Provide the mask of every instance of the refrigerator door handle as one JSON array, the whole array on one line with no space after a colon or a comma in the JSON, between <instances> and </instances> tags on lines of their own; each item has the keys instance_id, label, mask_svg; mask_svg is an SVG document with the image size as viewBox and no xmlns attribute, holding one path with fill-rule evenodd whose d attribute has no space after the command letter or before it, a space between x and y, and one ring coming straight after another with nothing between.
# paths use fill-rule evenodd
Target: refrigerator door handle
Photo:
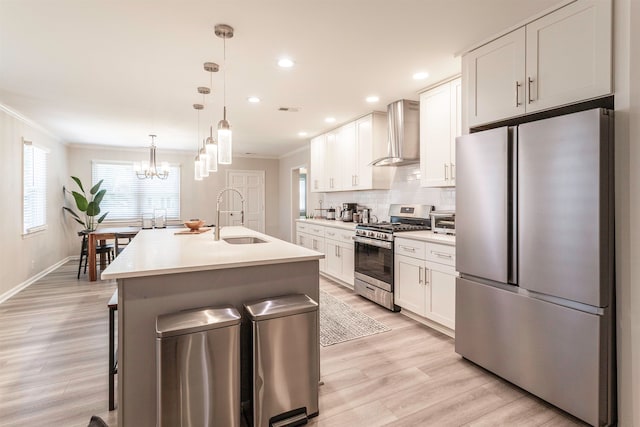
<instances>
[{"instance_id":1,"label":"refrigerator door handle","mask_svg":"<svg viewBox=\"0 0 640 427\"><path fill-rule=\"evenodd\" d=\"M510 213L509 220L511 223L508 231L509 235L508 264L508 270L507 275L508 283L516 285L518 282L518 271L517 273L518 257L518 187L517 181L518 173L518 127L509 127L509 137L511 142L508 146L509 166L508 173L509 175L508 202Z\"/></svg>"}]
</instances>

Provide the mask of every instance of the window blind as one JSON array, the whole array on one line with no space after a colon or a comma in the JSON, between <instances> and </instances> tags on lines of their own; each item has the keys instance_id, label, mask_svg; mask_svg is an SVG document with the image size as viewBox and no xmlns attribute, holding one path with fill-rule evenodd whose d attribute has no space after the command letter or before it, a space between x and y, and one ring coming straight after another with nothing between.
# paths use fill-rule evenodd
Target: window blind
<instances>
[{"instance_id":1,"label":"window blind","mask_svg":"<svg viewBox=\"0 0 640 427\"><path fill-rule=\"evenodd\" d=\"M106 189L106 193L100 206L102 214L109 212L105 221L124 220L139 220L143 213L152 213L156 209L165 209L167 219L180 219L180 166L170 166L169 177L165 180L155 179L138 179L133 168L133 162L123 162L93 161L92 166L92 186L103 179L104 181L100 189Z\"/></svg>"},{"instance_id":2,"label":"window blind","mask_svg":"<svg viewBox=\"0 0 640 427\"><path fill-rule=\"evenodd\" d=\"M28 141L23 141L23 235L40 230L46 226L46 200L47 152Z\"/></svg>"}]
</instances>

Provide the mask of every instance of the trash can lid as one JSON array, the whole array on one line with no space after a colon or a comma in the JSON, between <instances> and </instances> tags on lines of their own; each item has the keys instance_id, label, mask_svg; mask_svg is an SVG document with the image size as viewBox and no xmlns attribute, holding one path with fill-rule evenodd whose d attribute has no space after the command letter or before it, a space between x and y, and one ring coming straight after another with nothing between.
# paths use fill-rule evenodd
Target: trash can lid
<instances>
[{"instance_id":1,"label":"trash can lid","mask_svg":"<svg viewBox=\"0 0 640 427\"><path fill-rule=\"evenodd\" d=\"M257 321L293 315L318 310L318 303L303 293L279 297L270 298L245 304L244 306L251 319Z\"/></svg>"},{"instance_id":2,"label":"trash can lid","mask_svg":"<svg viewBox=\"0 0 640 427\"><path fill-rule=\"evenodd\" d=\"M191 309L174 313L161 315L156 318L156 333L157 337L167 337L199 332L236 325L240 323L241 316L233 305Z\"/></svg>"}]
</instances>

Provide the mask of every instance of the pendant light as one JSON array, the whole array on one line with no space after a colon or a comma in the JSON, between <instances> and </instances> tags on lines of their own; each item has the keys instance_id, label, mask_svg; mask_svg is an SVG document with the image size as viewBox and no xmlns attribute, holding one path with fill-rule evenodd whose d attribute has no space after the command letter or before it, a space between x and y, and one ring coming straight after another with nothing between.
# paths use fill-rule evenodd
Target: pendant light
<instances>
[{"instance_id":1,"label":"pendant light","mask_svg":"<svg viewBox=\"0 0 640 427\"><path fill-rule=\"evenodd\" d=\"M209 176L209 163L210 161L208 153L204 150L204 142L199 151L198 157L200 161L200 177L204 178ZM202 96L203 103L197 105L201 105L204 109L204 103L205 95L210 94L211 90L207 87L198 87L197 90ZM198 139L199 141L200 120L199 122L200 115L198 110Z\"/></svg>"},{"instance_id":2,"label":"pendant light","mask_svg":"<svg viewBox=\"0 0 640 427\"><path fill-rule=\"evenodd\" d=\"M212 131L212 126L210 126L210 134L205 143L205 149L209 158L208 167L208 172L217 172L218 168L218 145L216 140L214 139ZM218 72L219 68L218 64L211 62L205 62L204 65L204 70L210 73L210 87L213 88L212 81L212 76L214 72Z\"/></svg>"},{"instance_id":3,"label":"pendant light","mask_svg":"<svg viewBox=\"0 0 640 427\"><path fill-rule=\"evenodd\" d=\"M209 172L218 172L218 147L217 143L213 137L212 126L210 126L210 136L206 140L205 148L207 152L209 159Z\"/></svg>"},{"instance_id":4,"label":"pendant light","mask_svg":"<svg viewBox=\"0 0 640 427\"><path fill-rule=\"evenodd\" d=\"M194 165L194 179L197 181L201 181L203 178L201 173L202 171L200 156L199 150L195 156ZM197 125L197 130L196 135L197 147L199 146L199 142L200 138L199 139L200 121L200 111L205 107L201 104L193 104L193 108L197 111L197 118L198 116Z\"/></svg>"},{"instance_id":5,"label":"pendant light","mask_svg":"<svg viewBox=\"0 0 640 427\"><path fill-rule=\"evenodd\" d=\"M231 127L226 118L226 39L234 36L234 31L231 26L224 24L219 24L215 26L215 35L218 37L223 39L223 56L224 60L223 67L224 76L223 93L223 119L218 122L218 128L217 132L218 138L218 163L223 164L232 164L232 134Z\"/></svg>"},{"instance_id":6,"label":"pendant light","mask_svg":"<svg viewBox=\"0 0 640 427\"><path fill-rule=\"evenodd\" d=\"M158 135L150 134L152 140L150 150L149 161L138 162L134 163L134 170L138 179L152 179L156 177L162 180L167 179L169 174L169 166L168 162L162 162L159 168L157 167L155 137Z\"/></svg>"}]
</instances>

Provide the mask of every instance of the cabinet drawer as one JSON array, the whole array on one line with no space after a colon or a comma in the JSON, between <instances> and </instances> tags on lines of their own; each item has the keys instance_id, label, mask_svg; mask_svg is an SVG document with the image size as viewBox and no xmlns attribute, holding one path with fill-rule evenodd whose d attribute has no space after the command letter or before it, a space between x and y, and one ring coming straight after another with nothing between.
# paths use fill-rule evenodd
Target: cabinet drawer
<instances>
[{"instance_id":1,"label":"cabinet drawer","mask_svg":"<svg viewBox=\"0 0 640 427\"><path fill-rule=\"evenodd\" d=\"M342 229L338 229L329 227L325 227L325 238L348 243L352 243L355 235L355 231L351 231Z\"/></svg>"},{"instance_id":2,"label":"cabinet drawer","mask_svg":"<svg viewBox=\"0 0 640 427\"><path fill-rule=\"evenodd\" d=\"M305 231L312 235L320 237L324 237L325 235L325 227L318 225L313 224L309 224L307 230Z\"/></svg>"},{"instance_id":3,"label":"cabinet drawer","mask_svg":"<svg viewBox=\"0 0 640 427\"><path fill-rule=\"evenodd\" d=\"M403 255L415 258L421 259L425 259L425 242L414 240L397 238L395 241L394 248L396 254Z\"/></svg>"},{"instance_id":4,"label":"cabinet drawer","mask_svg":"<svg viewBox=\"0 0 640 427\"><path fill-rule=\"evenodd\" d=\"M308 233L309 228L309 224L300 222L297 222L296 225L296 229L299 233L300 232Z\"/></svg>"},{"instance_id":5,"label":"cabinet drawer","mask_svg":"<svg viewBox=\"0 0 640 427\"><path fill-rule=\"evenodd\" d=\"M432 261L451 266L455 266L455 246L443 245L432 243L427 242L425 245L426 252L425 257L426 260Z\"/></svg>"}]
</instances>

